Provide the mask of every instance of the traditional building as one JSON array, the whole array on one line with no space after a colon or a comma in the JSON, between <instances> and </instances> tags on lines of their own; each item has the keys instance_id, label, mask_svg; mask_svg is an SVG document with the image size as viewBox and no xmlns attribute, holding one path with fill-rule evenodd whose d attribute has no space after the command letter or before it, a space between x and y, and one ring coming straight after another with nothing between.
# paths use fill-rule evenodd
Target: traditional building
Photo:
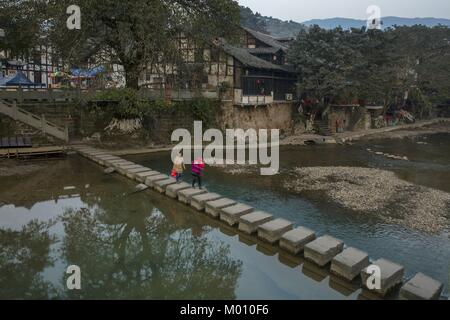
<instances>
[{"instance_id":1,"label":"traditional building","mask_svg":"<svg viewBox=\"0 0 450 320\"><path fill-rule=\"evenodd\" d=\"M178 52L174 57L162 57L158 60L143 67L139 80L139 86L154 92L156 96L172 97L177 92L182 91L190 96L201 95L231 101L236 105L266 105L280 101L291 101L296 99L296 88L297 76L293 67L289 65L286 57L289 43L286 39L279 41L275 37L246 28L241 28L240 39L236 44L232 44L221 38L217 39L207 46L201 45L197 42L182 34L176 39L176 45ZM3 76L9 76L20 70L32 81L47 87L58 87L60 81L54 76L62 71L69 72L70 68L63 68L63 64L59 61L54 61L51 48L46 46L38 46L29 56L13 57L6 52L3 53L1 72ZM120 86L125 86L124 69L119 65L110 62L112 55L110 51L103 49L95 55L90 54L85 66L80 65L78 69L92 70L101 65L105 72L104 78L110 81L79 81L78 85L85 87L92 85L98 87L100 82L103 87Z\"/></svg>"},{"instance_id":2,"label":"traditional building","mask_svg":"<svg viewBox=\"0 0 450 320\"><path fill-rule=\"evenodd\" d=\"M43 45L39 45L30 52L30 54L19 56L13 56L7 51L0 52L0 76L5 77L15 75L19 70L29 79L36 84L40 84L44 87L51 87L59 81L52 76L52 75L63 68L62 63L53 59L53 55L51 47Z\"/></svg>"},{"instance_id":3,"label":"traditional building","mask_svg":"<svg viewBox=\"0 0 450 320\"><path fill-rule=\"evenodd\" d=\"M207 48L199 46L188 38L181 36L177 43L183 60L182 64L168 63L161 62L147 66L140 77L140 85L157 90L171 91L179 89L195 91L201 91L209 94L223 90L227 92L226 96L237 105L265 105L280 101L291 101L296 99L296 89L297 75L293 67L288 64L286 56L288 48L287 44L277 41L274 37L242 27L239 45L231 44L223 39L217 39Z\"/></svg>"}]
</instances>

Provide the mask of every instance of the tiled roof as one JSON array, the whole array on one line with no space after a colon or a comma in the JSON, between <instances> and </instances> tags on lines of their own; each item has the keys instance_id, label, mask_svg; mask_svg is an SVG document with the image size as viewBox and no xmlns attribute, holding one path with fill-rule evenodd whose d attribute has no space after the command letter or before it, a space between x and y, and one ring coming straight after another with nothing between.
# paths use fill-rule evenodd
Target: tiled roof
<instances>
[{"instance_id":1,"label":"tiled roof","mask_svg":"<svg viewBox=\"0 0 450 320\"><path fill-rule=\"evenodd\" d=\"M269 35L253 30L245 27L241 27L249 33L254 37L260 41L271 47L283 50L283 51L287 51L288 47L278 41L273 37Z\"/></svg>"},{"instance_id":2,"label":"tiled roof","mask_svg":"<svg viewBox=\"0 0 450 320\"><path fill-rule=\"evenodd\" d=\"M295 72L292 66L282 65L277 65L257 57L251 54L247 48L241 48L230 45L227 41L223 39L219 39L218 44L225 52L232 56L246 66L251 67L258 69L262 69L295 73Z\"/></svg>"}]
</instances>

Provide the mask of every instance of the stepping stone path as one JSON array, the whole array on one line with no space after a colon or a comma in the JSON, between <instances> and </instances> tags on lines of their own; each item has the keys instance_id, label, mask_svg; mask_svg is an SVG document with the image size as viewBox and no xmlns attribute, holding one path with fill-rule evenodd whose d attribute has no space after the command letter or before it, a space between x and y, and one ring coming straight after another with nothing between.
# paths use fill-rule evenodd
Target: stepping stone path
<instances>
[{"instance_id":1,"label":"stepping stone path","mask_svg":"<svg viewBox=\"0 0 450 320\"><path fill-rule=\"evenodd\" d=\"M131 179L136 179L136 174L144 172L147 172L151 169L144 167L140 167L142 168L139 168L127 170L126 176Z\"/></svg>"},{"instance_id":2,"label":"stepping stone path","mask_svg":"<svg viewBox=\"0 0 450 320\"><path fill-rule=\"evenodd\" d=\"M238 224L239 220L239 218L254 211L255 210L251 207L247 205L243 204L237 204L232 206L221 209L220 214L220 219L225 222L229 224L231 226Z\"/></svg>"},{"instance_id":3,"label":"stepping stone path","mask_svg":"<svg viewBox=\"0 0 450 320\"><path fill-rule=\"evenodd\" d=\"M329 263L335 256L343 251L344 245L342 241L330 236L326 235L321 237L314 241L306 245L305 244L304 253L305 258L317 264L318 266L323 267Z\"/></svg>"},{"instance_id":4,"label":"stepping stone path","mask_svg":"<svg viewBox=\"0 0 450 320\"><path fill-rule=\"evenodd\" d=\"M442 293L443 288L443 284L421 273L418 273L400 289L400 299L405 300L438 300Z\"/></svg>"},{"instance_id":5,"label":"stepping stone path","mask_svg":"<svg viewBox=\"0 0 450 320\"><path fill-rule=\"evenodd\" d=\"M392 290L397 286L403 282L404 268L401 266L385 259L379 259L373 263L370 267L374 266L379 268L381 272L381 287L378 289L369 289L367 285L368 285L368 279L373 275L370 273L368 268L364 269L361 274L362 284L370 291L378 294L384 297Z\"/></svg>"},{"instance_id":6,"label":"stepping stone path","mask_svg":"<svg viewBox=\"0 0 450 320\"><path fill-rule=\"evenodd\" d=\"M315 232L303 227L299 227L286 233L281 237L280 242L280 247L285 250L292 254L296 255L304 251L304 246L309 243L315 240L316 238Z\"/></svg>"},{"instance_id":7,"label":"stepping stone path","mask_svg":"<svg viewBox=\"0 0 450 320\"><path fill-rule=\"evenodd\" d=\"M156 171L148 171L144 172L138 173L135 175L135 179L140 182L144 183L146 179L147 178L151 176L160 175L160 173Z\"/></svg>"},{"instance_id":8,"label":"stepping stone path","mask_svg":"<svg viewBox=\"0 0 450 320\"><path fill-rule=\"evenodd\" d=\"M329 275L327 269L321 268L331 262L330 272L336 275L335 279L344 283L355 280L360 274L362 283L370 292L384 297L403 282L404 267L384 259L380 259L370 265L368 254L354 248L348 248L344 250L343 242L330 236L326 235L316 239L315 233L307 228L301 227L294 229L292 223L283 219L276 219L269 213L261 211L253 211L254 209L244 204L240 204L231 199L225 198L218 194L191 188L190 184L182 182L177 184L175 180L169 176L110 154L106 151L84 146L73 146L73 148L83 156L105 167L105 173L112 173L117 171L131 179L138 181L142 184L137 186L135 192L151 187L173 199L177 199L181 202L190 205L198 211L204 211L209 215L215 218L219 218L230 226L237 226L242 233L238 238L252 246L257 242L252 235L256 233L259 238L272 245L278 242L281 249L294 256L302 253L308 261L304 263L303 272L310 272L308 268L314 268L314 275L324 273L317 278L321 281ZM419 272L400 289L400 299L425 300L439 299L443 290L443 284ZM381 275L381 288L369 289L368 279L373 276L371 267L380 267ZM275 248L260 244L257 250L270 255L277 254ZM234 235L231 230L223 227L222 231Z\"/></svg>"},{"instance_id":9,"label":"stepping stone path","mask_svg":"<svg viewBox=\"0 0 450 320\"><path fill-rule=\"evenodd\" d=\"M191 188L180 191L178 194L178 200L183 203L186 204L190 205L192 197L202 194L208 193L207 192L207 191L199 189Z\"/></svg>"},{"instance_id":10,"label":"stepping stone path","mask_svg":"<svg viewBox=\"0 0 450 320\"><path fill-rule=\"evenodd\" d=\"M160 175L154 175L147 178L146 177L145 184L148 186L153 188L154 187L154 183L158 182L156 181L166 180L170 177L169 176L162 174L158 174Z\"/></svg>"},{"instance_id":11,"label":"stepping stone path","mask_svg":"<svg viewBox=\"0 0 450 320\"><path fill-rule=\"evenodd\" d=\"M222 196L218 194L214 193L204 193L206 194L196 195L198 196L193 196L191 200L191 206L197 210L200 211L204 211L206 202L214 201L219 199L223 197Z\"/></svg>"},{"instance_id":12,"label":"stepping stone path","mask_svg":"<svg viewBox=\"0 0 450 320\"><path fill-rule=\"evenodd\" d=\"M245 233L250 235L257 232L257 228L262 225L272 220L273 220L273 216L270 214L262 211L258 211L242 216L239 220L239 230L243 231Z\"/></svg>"},{"instance_id":13,"label":"stepping stone path","mask_svg":"<svg viewBox=\"0 0 450 320\"><path fill-rule=\"evenodd\" d=\"M349 281L352 281L360 275L363 269L364 269L370 265L369 257L367 253L354 248L348 248L333 258L331 268L331 272Z\"/></svg>"},{"instance_id":14,"label":"stepping stone path","mask_svg":"<svg viewBox=\"0 0 450 320\"><path fill-rule=\"evenodd\" d=\"M277 219L266 223L259 226L257 230L259 238L271 244L275 244L281 239L282 235L289 231L293 229L293 224L287 220L281 219Z\"/></svg>"},{"instance_id":15,"label":"stepping stone path","mask_svg":"<svg viewBox=\"0 0 450 320\"><path fill-rule=\"evenodd\" d=\"M171 185L176 184L176 179L172 178L169 178L169 179L158 181L157 180L154 184L156 192L157 191L160 193L165 193L167 187Z\"/></svg>"},{"instance_id":16,"label":"stepping stone path","mask_svg":"<svg viewBox=\"0 0 450 320\"><path fill-rule=\"evenodd\" d=\"M182 183L175 184L169 185L166 189L166 195L171 198L176 199L178 198L178 192L187 189L188 189L192 186L190 184L182 182Z\"/></svg>"},{"instance_id":17,"label":"stepping stone path","mask_svg":"<svg viewBox=\"0 0 450 320\"><path fill-rule=\"evenodd\" d=\"M211 216L215 218L218 218L220 214L220 210L227 207L234 205L238 202L235 201L227 198L224 198L213 201L207 202L205 205L205 212Z\"/></svg>"},{"instance_id":18,"label":"stepping stone path","mask_svg":"<svg viewBox=\"0 0 450 320\"><path fill-rule=\"evenodd\" d=\"M140 168L139 169L144 168L145 167L135 164L131 164L133 165L129 165L119 166L117 167L117 171L121 174L125 176L126 176L128 171L131 170Z\"/></svg>"}]
</instances>

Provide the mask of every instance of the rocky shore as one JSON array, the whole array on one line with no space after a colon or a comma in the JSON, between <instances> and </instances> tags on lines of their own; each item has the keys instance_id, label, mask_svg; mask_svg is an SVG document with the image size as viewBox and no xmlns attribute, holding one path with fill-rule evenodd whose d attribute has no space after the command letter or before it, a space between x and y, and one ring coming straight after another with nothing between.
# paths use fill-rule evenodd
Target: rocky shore
<instances>
[{"instance_id":1,"label":"rocky shore","mask_svg":"<svg viewBox=\"0 0 450 320\"><path fill-rule=\"evenodd\" d=\"M450 194L445 192L409 183L400 179L392 172L377 169L354 167L309 167L307 168L296 168L293 173L295 178L284 183L284 187L297 193L321 192L330 200L345 208L360 214L376 216L386 223L398 224L412 229L428 233L437 233L449 228Z\"/></svg>"}]
</instances>

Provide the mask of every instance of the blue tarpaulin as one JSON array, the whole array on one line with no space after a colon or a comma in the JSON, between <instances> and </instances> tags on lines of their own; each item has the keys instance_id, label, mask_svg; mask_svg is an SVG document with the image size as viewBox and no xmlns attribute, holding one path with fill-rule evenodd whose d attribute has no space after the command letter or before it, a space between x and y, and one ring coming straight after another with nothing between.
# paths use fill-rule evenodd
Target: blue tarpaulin
<instances>
[{"instance_id":1,"label":"blue tarpaulin","mask_svg":"<svg viewBox=\"0 0 450 320\"><path fill-rule=\"evenodd\" d=\"M0 78L0 87L11 86L23 86L27 87L34 86L42 86L42 84L37 84L28 79L23 73L19 71L14 75L6 77Z\"/></svg>"},{"instance_id":2,"label":"blue tarpaulin","mask_svg":"<svg viewBox=\"0 0 450 320\"><path fill-rule=\"evenodd\" d=\"M89 69L71 69L71 75L75 77L88 78L92 78L105 71L105 69L103 66L99 66Z\"/></svg>"}]
</instances>

